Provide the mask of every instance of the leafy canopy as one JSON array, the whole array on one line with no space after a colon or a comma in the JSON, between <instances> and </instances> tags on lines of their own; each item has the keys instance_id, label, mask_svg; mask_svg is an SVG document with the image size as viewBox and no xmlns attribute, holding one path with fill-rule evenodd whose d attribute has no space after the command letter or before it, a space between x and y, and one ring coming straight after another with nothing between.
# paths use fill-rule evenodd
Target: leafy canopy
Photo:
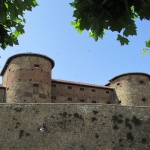
<instances>
[{"instance_id":1,"label":"leafy canopy","mask_svg":"<svg viewBox=\"0 0 150 150\"><path fill-rule=\"evenodd\" d=\"M18 45L18 36L24 33L24 25L26 22L25 17L24 19L24 14L26 10L28 11L32 11L32 7L34 7L38 5L36 1L37 0L0 0L0 46L2 49L6 49L7 46L10 45L8 46Z\"/></svg>"},{"instance_id":2,"label":"leafy canopy","mask_svg":"<svg viewBox=\"0 0 150 150\"><path fill-rule=\"evenodd\" d=\"M135 23L135 19L138 18L142 19L150 20L150 0L73 0L75 1L69 4L75 9L73 15L76 18L74 22L73 20L71 23L79 33L83 33L81 32L85 30L91 31L89 33L89 37L93 37L96 41L100 38L102 39L104 35L104 31L106 30L117 31L118 35L117 39L121 44L122 45L127 44L127 46L129 42L128 37L129 36L137 35L137 28ZM148 46L150 46L150 40L146 41Z\"/></svg>"}]
</instances>

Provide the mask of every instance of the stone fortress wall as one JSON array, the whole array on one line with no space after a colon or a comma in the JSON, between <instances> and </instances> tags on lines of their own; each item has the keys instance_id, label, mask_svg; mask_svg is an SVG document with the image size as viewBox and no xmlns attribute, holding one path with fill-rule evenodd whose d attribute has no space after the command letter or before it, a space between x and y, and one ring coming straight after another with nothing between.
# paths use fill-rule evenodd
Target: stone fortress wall
<instances>
[{"instance_id":1,"label":"stone fortress wall","mask_svg":"<svg viewBox=\"0 0 150 150\"><path fill-rule=\"evenodd\" d=\"M113 103L113 92L114 92L113 88L100 86L98 85L87 84L83 83L71 82L67 81L57 80L52 79L52 92L51 90L52 96L52 103L103 103L108 104Z\"/></svg>"},{"instance_id":2,"label":"stone fortress wall","mask_svg":"<svg viewBox=\"0 0 150 150\"><path fill-rule=\"evenodd\" d=\"M149 82L150 78L150 74L140 73L128 73L117 76L110 80L108 84L104 86L51 79L52 68L54 67L54 61L46 56L38 54L27 53L23 54L18 54L13 56L8 59L1 73L3 77L3 82L0 86L0 130L0 149L3 150L142 150L149 150L150 144L150 91L149 93L150 86Z\"/></svg>"},{"instance_id":3,"label":"stone fortress wall","mask_svg":"<svg viewBox=\"0 0 150 150\"><path fill-rule=\"evenodd\" d=\"M149 150L150 146L150 107L130 106L125 106L101 104L64 104L53 104L31 104L0 104L0 126L1 130L0 135L0 149L3 150Z\"/></svg>"},{"instance_id":4,"label":"stone fortress wall","mask_svg":"<svg viewBox=\"0 0 150 150\"><path fill-rule=\"evenodd\" d=\"M5 101L5 87L4 86L0 84L0 103L4 103Z\"/></svg>"},{"instance_id":5,"label":"stone fortress wall","mask_svg":"<svg viewBox=\"0 0 150 150\"><path fill-rule=\"evenodd\" d=\"M104 86L66 81L55 79L51 79L52 69L54 66L54 61L50 58L46 56L40 54L28 53L24 53L22 54L18 54L11 57L7 60L5 65L1 73L3 79L2 86L6 87L6 92L1 92L1 96L3 93L5 98L4 102L9 103L99 103L110 104L129 105L146 106L150 105L150 91L149 93L150 87L149 81L150 79L150 75L145 73L130 73L124 74L117 76L110 80L109 84Z\"/></svg>"}]
</instances>

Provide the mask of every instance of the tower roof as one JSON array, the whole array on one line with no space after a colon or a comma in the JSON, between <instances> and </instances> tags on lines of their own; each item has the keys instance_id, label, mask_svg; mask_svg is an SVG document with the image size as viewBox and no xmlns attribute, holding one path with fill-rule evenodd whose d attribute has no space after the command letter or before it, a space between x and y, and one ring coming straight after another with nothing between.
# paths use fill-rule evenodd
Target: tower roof
<instances>
[{"instance_id":1,"label":"tower roof","mask_svg":"<svg viewBox=\"0 0 150 150\"><path fill-rule=\"evenodd\" d=\"M7 67L11 60L17 57L24 56L36 56L41 57L45 59L46 59L52 63L52 68L53 68L55 64L53 60L50 58L48 56L36 53L30 53L32 52L28 53L22 53L14 55L8 58L0 74L2 76L4 73Z\"/></svg>"}]
</instances>

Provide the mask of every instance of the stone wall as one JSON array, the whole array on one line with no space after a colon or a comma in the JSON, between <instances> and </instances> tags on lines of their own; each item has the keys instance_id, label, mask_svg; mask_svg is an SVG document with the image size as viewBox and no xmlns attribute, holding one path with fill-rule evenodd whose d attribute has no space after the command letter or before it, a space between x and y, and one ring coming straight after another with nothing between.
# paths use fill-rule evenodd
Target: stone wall
<instances>
[{"instance_id":1,"label":"stone wall","mask_svg":"<svg viewBox=\"0 0 150 150\"><path fill-rule=\"evenodd\" d=\"M142 74L138 74L134 73L136 74L129 74L122 76L119 77L110 82L110 86L113 87L116 95L116 97L115 101L121 104L122 105L126 105L143 106L149 106L150 104L150 80L148 75Z\"/></svg>"},{"instance_id":2,"label":"stone wall","mask_svg":"<svg viewBox=\"0 0 150 150\"><path fill-rule=\"evenodd\" d=\"M4 103L5 101L5 88L0 86L0 103Z\"/></svg>"},{"instance_id":3,"label":"stone wall","mask_svg":"<svg viewBox=\"0 0 150 150\"><path fill-rule=\"evenodd\" d=\"M57 80L52 80L52 86L51 90L52 99L52 103L105 103L109 104L114 103L114 99L113 94L114 90L112 88L106 87L102 86L104 87L99 86L81 83L80 84L77 82L69 82L69 81L64 82Z\"/></svg>"},{"instance_id":4,"label":"stone wall","mask_svg":"<svg viewBox=\"0 0 150 150\"><path fill-rule=\"evenodd\" d=\"M29 103L37 102L40 103L46 103L51 102L51 73L52 65L51 61L48 60L42 57L34 56L31 55L27 56L21 56L13 58L7 67L3 76L3 85L6 86L6 102L9 103L24 103L22 102Z\"/></svg>"},{"instance_id":5,"label":"stone wall","mask_svg":"<svg viewBox=\"0 0 150 150\"><path fill-rule=\"evenodd\" d=\"M1 130L0 135L0 144L1 150L142 150L149 150L150 144L150 107L116 106L118 105L91 104L0 104L0 126Z\"/></svg>"}]
</instances>

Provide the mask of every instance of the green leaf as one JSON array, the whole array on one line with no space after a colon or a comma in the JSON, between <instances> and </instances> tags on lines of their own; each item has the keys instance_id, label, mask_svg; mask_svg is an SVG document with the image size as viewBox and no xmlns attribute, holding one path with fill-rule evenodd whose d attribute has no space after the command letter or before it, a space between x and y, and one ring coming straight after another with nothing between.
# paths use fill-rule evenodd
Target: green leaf
<instances>
[{"instance_id":1,"label":"green leaf","mask_svg":"<svg viewBox=\"0 0 150 150\"><path fill-rule=\"evenodd\" d=\"M89 37L93 37L93 32L91 30L89 33Z\"/></svg>"},{"instance_id":2,"label":"green leaf","mask_svg":"<svg viewBox=\"0 0 150 150\"><path fill-rule=\"evenodd\" d=\"M68 3L72 6L70 7L75 7L75 5L73 1L72 3Z\"/></svg>"},{"instance_id":3,"label":"green leaf","mask_svg":"<svg viewBox=\"0 0 150 150\"><path fill-rule=\"evenodd\" d=\"M5 7L8 9L8 3L4 2Z\"/></svg>"},{"instance_id":4,"label":"green leaf","mask_svg":"<svg viewBox=\"0 0 150 150\"><path fill-rule=\"evenodd\" d=\"M18 36L24 33L24 26L25 22L24 13L26 10L32 10L32 8L38 5L36 1L37 0L5 0L1 3L0 4L0 46L2 49L6 49L7 46L10 45L8 46L18 45Z\"/></svg>"},{"instance_id":5,"label":"green leaf","mask_svg":"<svg viewBox=\"0 0 150 150\"><path fill-rule=\"evenodd\" d=\"M117 41L118 40L120 42L121 46L126 44L127 46L129 42L129 40L128 39L124 37L119 34L118 35Z\"/></svg>"},{"instance_id":6,"label":"green leaf","mask_svg":"<svg viewBox=\"0 0 150 150\"><path fill-rule=\"evenodd\" d=\"M149 49L150 47L150 39L146 41L145 42L146 45Z\"/></svg>"},{"instance_id":7,"label":"green leaf","mask_svg":"<svg viewBox=\"0 0 150 150\"><path fill-rule=\"evenodd\" d=\"M93 37L97 42L98 38L103 38L104 32L103 34L104 29L113 31L117 31L119 33L123 31L123 36L119 35L118 36L117 40L122 44L120 45L124 45L129 43L129 39L125 38L131 35L137 35L135 20L137 18L145 19L150 20L150 0L130 0L132 1L126 0L75 0L69 5L75 9L73 15L75 18L74 24L72 23L76 30L80 33L84 30L90 31L89 30L90 28L92 32L89 33L89 37Z\"/></svg>"},{"instance_id":8,"label":"green leaf","mask_svg":"<svg viewBox=\"0 0 150 150\"><path fill-rule=\"evenodd\" d=\"M146 49L143 48L142 53L143 57L145 55L148 49L144 48Z\"/></svg>"},{"instance_id":9,"label":"green leaf","mask_svg":"<svg viewBox=\"0 0 150 150\"><path fill-rule=\"evenodd\" d=\"M25 25L19 24L18 25L16 28L17 31L22 34L24 33L24 28L23 30L24 26Z\"/></svg>"},{"instance_id":10,"label":"green leaf","mask_svg":"<svg viewBox=\"0 0 150 150\"><path fill-rule=\"evenodd\" d=\"M136 28L138 28L134 25L128 25L130 26L126 27L123 33L124 36L129 37L127 36L131 35L134 36L132 35L137 35Z\"/></svg>"}]
</instances>

